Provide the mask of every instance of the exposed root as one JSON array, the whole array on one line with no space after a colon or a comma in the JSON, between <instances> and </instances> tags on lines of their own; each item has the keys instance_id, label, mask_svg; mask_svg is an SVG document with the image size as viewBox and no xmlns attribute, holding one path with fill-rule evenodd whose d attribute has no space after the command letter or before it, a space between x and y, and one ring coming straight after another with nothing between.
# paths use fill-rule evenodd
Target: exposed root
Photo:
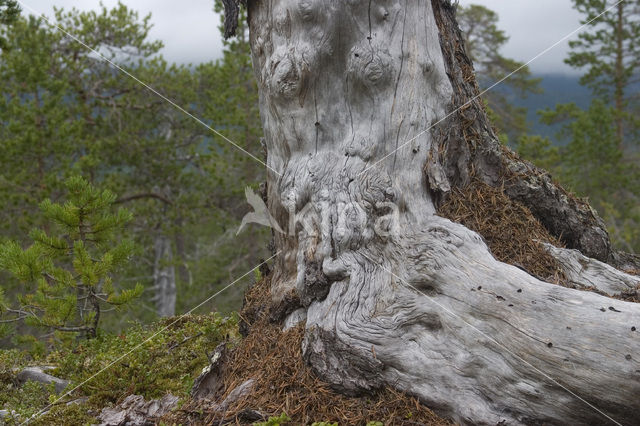
<instances>
[{"instance_id":1,"label":"exposed root","mask_svg":"<svg viewBox=\"0 0 640 426\"><path fill-rule=\"evenodd\" d=\"M547 252L539 241L544 241L559 247L563 246L531 213L525 206L511 199L500 189L475 180L472 184L462 189L454 189L439 210L439 214L451 220L462 224L483 236L492 253L497 260L517 266L544 281L567 286L567 280L557 260Z\"/></svg>"},{"instance_id":2,"label":"exposed root","mask_svg":"<svg viewBox=\"0 0 640 426\"><path fill-rule=\"evenodd\" d=\"M414 424L447 425L451 423L437 416L415 399L392 389L386 389L380 393L369 397L350 398L332 391L328 385L317 378L303 361L301 354L301 344L304 334L304 326L300 325L284 332L270 318L270 300L269 279L264 279L249 290L245 298L245 305L241 314L244 319L251 322L248 335L232 352L225 372L223 392L215 398L216 403L221 401L246 380L253 379L255 384L250 393L229 405L224 412L215 409L215 401L188 401L166 421L180 423L222 424L226 423L241 424L250 423L245 417L248 410L261 413L265 418L286 413L291 419L291 424L309 424L322 421L353 425L364 425L369 421L379 421L386 425Z\"/></svg>"}]
</instances>

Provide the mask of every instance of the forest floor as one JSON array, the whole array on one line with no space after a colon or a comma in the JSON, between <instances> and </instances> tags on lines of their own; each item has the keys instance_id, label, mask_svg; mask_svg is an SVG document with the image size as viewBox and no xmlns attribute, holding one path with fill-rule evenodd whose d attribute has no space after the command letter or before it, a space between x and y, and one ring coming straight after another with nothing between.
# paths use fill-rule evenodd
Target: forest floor
<instances>
[{"instance_id":1,"label":"forest floor","mask_svg":"<svg viewBox=\"0 0 640 426\"><path fill-rule=\"evenodd\" d=\"M271 303L269 281L268 277L257 283L247 292L240 316L247 324L248 335L229 354L221 380L223 385L217 394L209 399L187 401L182 407L161 420L169 424L200 424L249 423L246 416L260 413L264 419L271 418L271 424L313 424L318 426L338 424L359 425L451 425L449 421L439 417L416 399L389 388L367 396L349 397L338 394L318 378L305 363L302 356L301 347L304 335L304 322L283 332L274 314L275 307ZM239 398L232 400L222 412L219 405L247 380L253 380L251 391Z\"/></svg>"},{"instance_id":2,"label":"forest floor","mask_svg":"<svg viewBox=\"0 0 640 426\"><path fill-rule=\"evenodd\" d=\"M189 315L164 319L146 326L136 324L117 335L99 335L96 339L57 343L57 349L46 353L42 346L30 351L14 349L10 350L0 350L0 410L4 410L4 420L0 417L0 424L20 424L31 418L29 425L82 425L99 423L97 418L103 408L117 405L131 395L142 395L147 401L171 394L183 400L187 398L195 379L209 362L208 355L222 341L237 343L240 339L237 326L237 314L226 318L216 312L204 315ZM57 394L53 386L48 386L32 381L21 382L18 378L19 372L30 366L45 367L50 375L70 382L65 391Z\"/></svg>"},{"instance_id":3,"label":"forest floor","mask_svg":"<svg viewBox=\"0 0 640 426\"><path fill-rule=\"evenodd\" d=\"M0 410L5 410L4 422L8 425L21 424L29 418L29 425L80 425L100 423L105 407L117 415L129 404L133 395L144 397L146 401L158 401L169 394L179 399L175 409L162 417L142 416L140 420L162 425L213 424L313 424L320 426L352 424L373 426L392 425L450 425L447 420L440 418L414 398L391 389L385 389L372 395L360 397L346 397L335 392L313 374L302 358L301 348L304 332L303 323L284 331L273 319L268 278L263 278L246 293L243 311L228 318L215 313L204 315L167 318L148 326L135 325L118 335L105 335L78 343L67 342L68 347L45 353L0 349ZM221 391L207 399L192 399L190 395L194 382L211 360L211 355L219 344L225 342L229 352L228 361L225 365ZM53 385L47 386L34 382L19 383L16 374L28 366L46 366L51 375L70 382L63 394L56 393ZM248 378L256 381L250 393L230 404L223 413L217 409L219 403ZM240 336L238 323L244 321L249 334L244 338ZM247 412L253 413L254 417L246 417ZM135 420L129 414L126 421Z\"/></svg>"}]
</instances>

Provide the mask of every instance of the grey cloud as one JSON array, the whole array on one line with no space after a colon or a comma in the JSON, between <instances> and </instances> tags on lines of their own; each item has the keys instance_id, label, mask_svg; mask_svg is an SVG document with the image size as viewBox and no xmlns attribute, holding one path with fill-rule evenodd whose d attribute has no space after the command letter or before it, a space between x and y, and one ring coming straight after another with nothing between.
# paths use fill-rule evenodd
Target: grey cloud
<instances>
[{"instance_id":1,"label":"grey cloud","mask_svg":"<svg viewBox=\"0 0 640 426\"><path fill-rule=\"evenodd\" d=\"M222 41L217 27L219 22L218 17L213 11L213 0L194 0L180 2L173 0L142 0L128 1L123 2L143 15L152 12L153 29L150 34L152 38L162 40L165 44L163 54L168 60L183 63L198 63L216 59L222 57ZM579 26L580 15L573 10L571 0L460 0L462 6L474 3L484 5L497 12L500 18L499 25L511 38L502 52L507 56L525 62L554 43ZM573 72L563 61L569 48L566 41L530 64L533 72ZM53 4L65 8L94 9L99 7L99 0L58 0L53 3L49 0L22 0L38 11L51 16ZM117 0L103 0L108 8L116 4Z\"/></svg>"}]
</instances>

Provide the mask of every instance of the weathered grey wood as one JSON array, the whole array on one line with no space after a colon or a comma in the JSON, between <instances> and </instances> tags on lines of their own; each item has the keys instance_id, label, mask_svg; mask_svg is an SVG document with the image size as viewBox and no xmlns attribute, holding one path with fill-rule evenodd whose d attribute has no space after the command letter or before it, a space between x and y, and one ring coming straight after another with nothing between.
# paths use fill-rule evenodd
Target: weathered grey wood
<instances>
[{"instance_id":1,"label":"weathered grey wood","mask_svg":"<svg viewBox=\"0 0 640 426\"><path fill-rule=\"evenodd\" d=\"M611 296L615 296L637 290L640 286L640 277L622 272L614 268L607 264L591 258L586 257L577 250L559 248L543 242L544 247L557 259L569 282L579 287L592 287L605 293Z\"/></svg>"},{"instance_id":2,"label":"weathered grey wood","mask_svg":"<svg viewBox=\"0 0 640 426\"><path fill-rule=\"evenodd\" d=\"M228 354L225 341L216 347L213 353L209 358L210 360L210 364L204 368L199 376L194 381L191 391L191 397L194 399L202 399L211 397L217 393L223 386L223 370L226 366Z\"/></svg>"},{"instance_id":3,"label":"weathered grey wood","mask_svg":"<svg viewBox=\"0 0 640 426\"><path fill-rule=\"evenodd\" d=\"M173 251L170 238L166 235L162 233L157 233L154 239L154 250L155 254L154 265L154 272L153 276L154 284L153 288L155 292L154 299L158 315L162 317L172 316L175 314L176 294L176 279L175 266L173 260Z\"/></svg>"},{"instance_id":4,"label":"weathered grey wood","mask_svg":"<svg viewBox=\"0 0 640 426\"><path fill-rule=\"evenodd\" d=\"M122 425L135 426L140 426L154 424L156 419L174 409L177 405L179 398L171 394L167 394L161 398L147 401L140 395L128 395L118 406L104 408L98 416L101 426L118 426Z\"/></svg>"},{"instance_id":5,"label":"weathered grey wood","mask_svg":"<svg viewBox=\"0 0 640 426\"><path fill-rule=\"evenodd\" d=\"M442 144L445 126L423 133L428 126L443 119L451 110L461 82L445 62L443 39L457 35L437 26L444 3L439 0L256 0L248 3L253 61L260 92L260 107L268 153L267 207L282 229L296 232L275 233L274 244L280 252L272 278L273 300L280 301L295 288L307 314L303 354L316 373L344 393L358 393L390 385L415 395L442 414L465 424L516 424L539 423L560 424L635 423L640 406L640 366L640 305L542 282L519 269L495 260L478 234L436 215L433 195L465 180L450 178L447 165L455 164L457 151L447 150L445 161L433 160L434 149ZM532 202L542 195L558 199L562 214L571 218L572 239L599 257L609 257L608 237L589 207L569 200L549 179L522 179L523 196ZM498 170L489 154L469 160L470 151L460 153L459 173L473 165L490 176ZM494 137L488 132L482 140L456 141L458 146L477 144L473 152L489 152L496 144L481 145ZM303 210L318 218L303 224L292 219ZM490 128L484 115L475 118L483 127ZM536 181L547 185L542 192L536 188ZM524 164L513 158L512 167ZM394 210L397 223L389 218Z\"/></svg>"},{"instance_id":6,"label":"weathered grey wood","mask_svg":"<svg viewBox=\"0 0 640 426\"><path fill-rule=\"evenodd\" d=\"M558 424L592 424L608 420L567 390L574 392L622 424L634 424L640 404L628 397L640 392L640 338L634 328L640 327L640 305L541 282L515 267L496 262L476 233L442 219L432 218L420 231L406 235L391 246L373 246L356 253L344 253L338 260L350 266L349 277L333 283L327 298L311 305L308 310L305 355L321 376L341 389L352 392L389 383L418 396L441 413L464 423L480 424L544 422Z\"/></svg>"},{"instance_id":7,"label":"weathered grey wood","mask_svg":"<svg viewBox=\"0 0 640 426\"><path fill-rule=\"evenodd\" d=\"M283 330L284 331L294 327L301 322L306 320L307 311L303 308L298 308L286 317L284 321Z\"/></svg>"}]
</instances>

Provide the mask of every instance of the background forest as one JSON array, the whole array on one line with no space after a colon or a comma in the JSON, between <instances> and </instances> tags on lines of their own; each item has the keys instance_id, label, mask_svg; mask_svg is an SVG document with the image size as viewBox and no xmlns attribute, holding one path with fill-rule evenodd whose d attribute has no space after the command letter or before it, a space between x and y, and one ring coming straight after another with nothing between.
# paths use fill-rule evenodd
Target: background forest
<instances>
[{"instance_id":1,"label":"background forest","mask_svg":"<svg viewBox=\"0 0 640 426\"><path fill-rule=\"evenodd\" d=\"M222 60L189 65L170 63L162 57L162 41L148 39L153 16L142 16L122 2L117 8L88 11L55 9L53 22L25 13L12 0L0 0L0 165L0 347L26 350L36 358L86 338L116 335L135 323L145 324L189 310L270 256L270 230L251 224L236 235L242 216L251 210L245 198L245 186L259 194L265 171L261 164L210 130L215 129L259 159L264 160L256 88L249 54L248 31L241 16L239 36L226 42ZM604 219L616 247L632 253L640 252L640 96L640 1L626 1L587 26L572 43L566 62L581 73L579 99L559 99L552 82L532 74L526 66L499 53L509 37L498 26L498 15L481 5L459 6L458 17L482 89L488 88L518 68L516 73L483 95L500 139L526 159L548 170L554 178L593 206ZM256 278L253 273L195 311L230 313L241 308L243 290ZM604 0L572 0L586 24L611 3ZM194 116L189 116L157 94L169 99Z\"/></svg>"},{"instance_id":2,"label":"background forest","mask_svg":"<svg viewBox=\"0 0 640 426\"><path fill-rule=\"evenodd\" d=\"M226 42L221 61L184 65L168 63L162 56L162 41L148 39L152 16L143 17L123 3L113 9L87 11L55 9L55 23L64 31L59 31L44 19L20 12L17 4L2 0L0 72L4 102L0 106L0 141L3 168L0 174L0 235L5 243L1 251L3 312L10 319L26 319L35 326L46 312L46 295L38 304L20 299L38 286L38 278L11 274L11 263L32 268L7 240L26 248L34 241L33 229L49 232L55 220L41 203L45 200L60 204L70 199L66 179L79 175L96 188L116 194L104 211L125 208L133 218L115 229L114 242L124 238L132 242L126 262L110 271L111 281L120 289L141 288L139 296L119 308L119 315L105 315L101 325L114 332L133 320L145 321L186 311L250 268L259 259L268 257L269 230L253 225L236 234L242 216L250 210L243 191L247 185L258 193L264 167L205 126L213 127L259 159L263 158L256 88L251 67L247 28L241 28L239 36ZM556 179L580 196L587 198L605 220L617 247L636 254L640 248L638 112L640 6L635 2L625 2L589 26L572 43L567 63L584 73L579 81L585 88L578 100L535 111L536 121L527 106L558 95L544 93L544 79L532 75L527 66L499 54L509 36L498 28L498 15L481 5L459 6L458 18L482 88L487 88L519 69L502 83L483 94L500 138L525 158L549 170ZM249 277L200 309L230 312L239 308ZM574 0L575 6L588 22L604 9L604 1ZM55 338L51 331L65 326L63 319L49 319L36 338ZM4 334L16 337L27 332L20 321L4 323ZM192 118L124 73L129 73L198 118ZM18 305L34 307L29 313ZM100 52L110 63L89 49Z\"/></svg>"}]
</instances>

